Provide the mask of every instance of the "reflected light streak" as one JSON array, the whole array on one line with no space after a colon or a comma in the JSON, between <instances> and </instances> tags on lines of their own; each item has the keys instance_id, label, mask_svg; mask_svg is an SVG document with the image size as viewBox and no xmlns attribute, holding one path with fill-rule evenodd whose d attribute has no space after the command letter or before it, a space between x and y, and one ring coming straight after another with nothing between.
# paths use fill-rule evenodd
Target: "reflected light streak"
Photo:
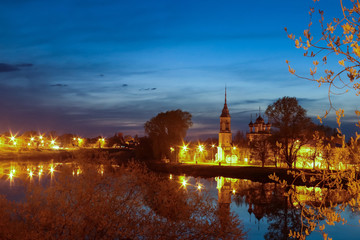
<instances>
[{"instance_id":1,"label":"reflected light streak","mask_svg":"<svg viewBox=\"0 0 360 240\"><path fill-rule=\"evenodd\" d=\"M181 183L184 188L186 188L187 182L187 180L185 179L183 179L182 183Z\"/></svg>"}]
</instances>

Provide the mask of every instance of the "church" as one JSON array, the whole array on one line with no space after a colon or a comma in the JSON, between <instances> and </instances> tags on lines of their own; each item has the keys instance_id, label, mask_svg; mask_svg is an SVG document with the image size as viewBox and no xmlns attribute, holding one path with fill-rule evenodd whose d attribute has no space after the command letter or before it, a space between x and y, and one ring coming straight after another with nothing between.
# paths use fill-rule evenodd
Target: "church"
<instances>
[{"instance_id":1,"label":"church","mask_svg":"<svg viewBox=\"0 0 360 240\"><path fill-rule=\"evenodd\" d=\"M238 163L238 156L234 152L235 148L232 144L231 119L231 118L227 104L227 98L226 87L225 90L225 100L221 115L220 116L220 127L219 131L218 142L217 153L215 158L217 162L230 163ZM258 139L263 137L267 137L271 135L270 131L271 127L271 123L265 123L264 119L261 116L259 111L259 116L253 124L252 120L249 124L249 133L246 134L248 141L253 141L254 139Z\"/></svg>"}]
</instances>

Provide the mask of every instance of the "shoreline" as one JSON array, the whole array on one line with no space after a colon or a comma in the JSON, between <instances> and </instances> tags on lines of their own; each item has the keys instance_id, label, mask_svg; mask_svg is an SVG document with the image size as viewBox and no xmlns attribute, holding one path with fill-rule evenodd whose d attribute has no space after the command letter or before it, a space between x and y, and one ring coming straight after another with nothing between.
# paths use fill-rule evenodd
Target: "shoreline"
<instances>
[{"instance_id":1,"label":"shoreline","mask_svg":"<svg viewBox=\"0 0 360 240\"><path fill-rule=\"evenodd\" d=\"M162 163L159 162L155 163L151 163L147 164L148 168L152 171L161 173L179 175L186 175L194 177L211 178L220 176L230 178L247 179L255 182L270 183L274 183L275 181L270 179L268 176L275 173L277 177L281 180L286 180L288 184L293 184L299 186L313 187L317 185L319 181L310 182L310 176L316 173L321 173L317 170L305 169L294 169L282 168L250 166L226 166L193 164L175 163ZM286 174L289 170L299 172L301 171L305 173L305 182L299 177L295 178L291 175ZM321 184L320 183L320 187L327 187Z\"/></svg>"}]
</instances>

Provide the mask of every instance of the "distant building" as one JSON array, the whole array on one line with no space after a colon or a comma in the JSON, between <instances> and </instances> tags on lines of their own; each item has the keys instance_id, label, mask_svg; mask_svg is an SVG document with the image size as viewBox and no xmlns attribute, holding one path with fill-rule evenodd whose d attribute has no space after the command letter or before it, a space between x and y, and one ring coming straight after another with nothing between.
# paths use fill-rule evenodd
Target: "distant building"
<instances>
[{"instance_id":1,"label":"distant building","mask_svg":"<svg viewBox=\"0 0 360 240\"><path fill-rule=\"evenodd\" d=\"M259 112L259 116L253 124L252 120L249 124L249 133L247 133L247 137L250 142L256 139L260 139L266 137L271 136L271 125L269 122L265 124L265 122L260 113Z\"/></svg>"}]
</instances>

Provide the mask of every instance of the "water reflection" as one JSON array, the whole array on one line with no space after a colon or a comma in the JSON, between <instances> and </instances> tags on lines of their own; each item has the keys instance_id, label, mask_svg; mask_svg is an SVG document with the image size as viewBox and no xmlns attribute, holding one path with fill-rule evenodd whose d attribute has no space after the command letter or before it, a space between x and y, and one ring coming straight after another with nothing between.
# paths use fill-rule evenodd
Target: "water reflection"
<instances>
[{"instance_id":1,"label":"water reflection","mask_svg":"<svg viewBox=\"0 0 360 240\"><path fill-rule=\"evenodd\" d=\"M316 187L292 186L282 187L276 183L263 183L253 182L249 180L219 177L215 178L217 184L219 209L224 212L230 212L230 206L232 199L231 195L233 195L233 201L237 207L246 208L250 219L254 219L259 232L261 224L267 226L267 232L263 234L264 239L289 239L289 230L310 234L313 230L317 231L317 229L311 228L310 221L314 221L314 216L321 213L318 209L330 212L338 212L339 208L336 208L337 205L349 202L352 198L346 190L336 190L324 189ZM322 222L325 223L326 219L320 217L318 223ZM317 233L312 233L311 235L316 235L315 239L322 236ZM337 222L341 222L344 218L339 217ZM358 227L354 231L360 232ZM344 211L343 215L349 213ZM356 222L360 219L358 216Z\"/></svg>"},{"instance_id":2,"label":"water reflection","mask_svg":"<svg viewBox=\"0 0 360 240\"><path fill-rule=\"evenodd\" d=\"M110 186L123 187L116 192L124 196L131 190L135 200L144 193L144 200L138 200L137 207L143 211L147 206L159 216L165 216L172 221L188 219L194 209L188 210L190 201L197 202L196 196L189 197L193 191L198 197L210 191L217 195L217 208L219 216L218 226L222 232L226 232L226 227L233 222L232 211L236 211L241 220L251 222L245 227L250 228L250 238L257 239L255 231L261 232L261 238L270 239L288 239L290 230L303 232L307 231L311 232L307 219L312 215L303 209L311 207L315 209L321 206L331 211L338 209L333 205L351 201L352 197L344 190L331 190L314 187L294 186L283 187L276 183L259 183L248 180L219 177L212 179L193 178L185 176L175 176L171 174L166 176L160 181L150 182L150 178L143 179L144 183L139 191L137 179L127 177L128 172L124 170L125 175L117 174L118 183ZM44 163L24 162L20 163L10 162L6 163L2 162L0 166L0 194L8 195L10 200L18 200L25 199L26 184L35 185L39 183L44 184L50 184L66 171L75 182L86 175L87 169L75 163L60 163L48 162ZM95 167L94 174L102 179L110 175L107 166L101 165L92 165ZM360 234L359 228L346 232L352 236ZM351 216L356 224L360 218L356 212ZM311 233L310 238L318 239L322 236L316 233ZM80 190L86 185L89 178L84 178ZM128 188L124 181L130 182L134 188ZM335 234L330 235L335 237L340 228L336 226ZM133 174L138 178L141 172ZM111 179L109 183L114 184L115 180ZM112 199L112 194L106 195ZM325 223L325 218L319 220ZM71 182L71 187L76 186ZM201 220L203 215L199 215ZM89 194L89 196L98 196Z\"/></svg>"}]
</instances>

